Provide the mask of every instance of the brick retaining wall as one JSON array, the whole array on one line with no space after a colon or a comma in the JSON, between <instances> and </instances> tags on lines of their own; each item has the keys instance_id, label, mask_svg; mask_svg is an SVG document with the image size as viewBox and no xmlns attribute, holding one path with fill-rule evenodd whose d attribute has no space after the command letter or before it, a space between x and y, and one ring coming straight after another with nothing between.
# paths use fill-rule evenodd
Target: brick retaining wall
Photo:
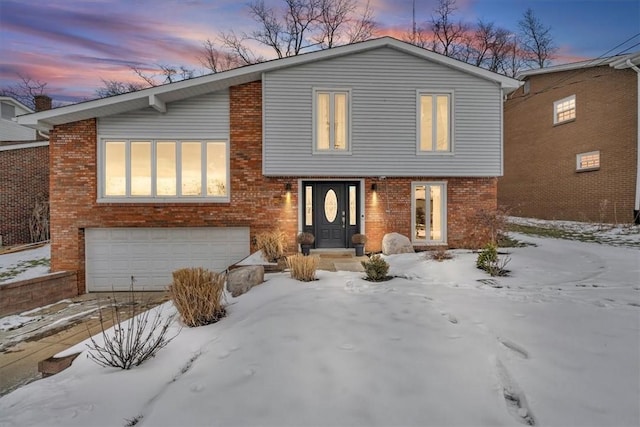
<instances>
[{"instance_id":1,"label":"brick retaining wall","mask_svg":"<svg viewBox=\"0 0 640 427\"><path fill-rule=\"evenodd\" d=\"M64 271L49 274L45 276L0 285L0 316L12 314L51 304L64 299L74 297L78 295L77 276L75 272Z\"/></svg>"}]
</instances>

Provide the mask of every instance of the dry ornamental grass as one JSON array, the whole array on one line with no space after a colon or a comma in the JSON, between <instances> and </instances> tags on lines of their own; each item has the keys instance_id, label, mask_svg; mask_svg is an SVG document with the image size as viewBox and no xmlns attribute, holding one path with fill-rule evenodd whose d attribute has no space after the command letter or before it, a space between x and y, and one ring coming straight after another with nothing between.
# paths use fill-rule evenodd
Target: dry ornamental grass
<instances>
[{"instance_id":1,"label":"dry ornamental grass","mask_svg":"<svg viewBox=\"0 0 640 427\"><path fill-rule=\"evenodd\" d=\"M290 270L291 277L297 280L306 282L315 280L315 273L319 264L319 258L316 256L305 256L299 253L286 257L287 266Z\"/></svg>"},{"instance_id":2,"label":"dry ornamental grass","mask_svg":"<svg viewBox=\"0 0 640 427\"><path fill-rule=\"evenodd\" d=\"M181 316L184 324L191 327L215 323L226 315L226 311L222 301L226 276L221 273L212 272L202 268L185 268L173 272L173 282L169 287L169 294Z\"/></svg>"},{"instance_id":3,"label":"dry ornamental grass","mask_svg":"<svg viewBox=\"0 0 640 427\"><path fill-rule=\"evenodd\" d=\"M284 252L284 248L285 236L283 232L279 230L262 233L256 235L256 245L258 249L262 250L264 256L271 262L275 262L283 256Z\"/></svg>"}]
</instances>

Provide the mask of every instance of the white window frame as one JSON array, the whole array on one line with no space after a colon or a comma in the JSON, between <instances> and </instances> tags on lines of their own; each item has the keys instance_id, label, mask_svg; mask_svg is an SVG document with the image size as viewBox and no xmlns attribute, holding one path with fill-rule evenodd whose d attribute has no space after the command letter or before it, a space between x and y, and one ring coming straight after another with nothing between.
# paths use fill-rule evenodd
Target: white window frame
<instances>
[{"instance_id":1,"label":"white window frame","mask_svg":"<svg viewBox=\"0 0 640 427\"><path fill-rule=\"evenodd\" d=\"M424 89L416 90L416 153L419 155L452 155L454 152L454 131L455 127L454 122L454 90L444 90L440 89L436 90ZM437 96L448 95L449 106L448 113L449 113L448 128L448 150L438 150L434 148L437 146L437 127L432 127L432 150L422 150L421 145L421 97L424 95L433 97L435 104ZM432 123L436 123L436 108L432 108Z\"/></svg>"},{"instance_id":2,"label":"white window frame","mask_svg":"<svg viewBox=\"0 0 640 427\"><path fill-rule=\"evenodd\" d=\"M224 138L124 138L108 136L100 136L98 140L97 158L98 180L98 189L97 202L102 203L228 203L230 199L230 147L229 140ZM203 195L195 196L156 196L156 151L159 142L176 142L176 192L181 193L181 152L180 148L182 142L201 142L202 182ZM105 151L107 142L125 142L126 182L126 196L105 196L105 186L106 182ZM131 196L131 142L151 142L151 196ZM212 196L206 195L206 179L207 161L205 148L207 143L224 143L226 154L226 179L225 186L227 190L225 196Z\"/></svg>"},{"instance_id":3,"label":"white window frame","mask_svg":"<svg viewBox=\"0 0 640 427\"><path fill-rule=\"evenodd\" d=\"M572 95L559 100L558 100L553 103L553 121L554 125L570 122L575 120L577 116L577 109L576 96ZM573 113L573 117L567 119L561 120L558 119L558 115L559 111L558 110L559 106L564 103L574 101ZM564 110L561 112L570 111L572 110Z\"/></svg>"},{"instance_id":4,"label":"white window frame","mask_svg":"<svg viewBox=\"0 0 640 427\"><path fill-rule=\"evenodd\" d=\"M600 150L576 154L576 171L578 172L600 170ZM597 154L597 159L598 163L597 166L589 166L583 167L582 164L583 158L589 156L593 156Z\"/></svg>"},{"instance_id":5,"label":"white window frame","mask_svg":"<svg viewBox=\"0 0 640 427\"><path fill-rule=\"evenodd\" d=\"M411 183L411 241L414 246L445 245L447 244L447 181L416 181ZM429 238L429 233L425 232L425 239L418 239L415 237L416 223L416 206L415 191L417 186L425 186L425 192L427 187L438 186L441 188L442 200L442 208L441 212L442 220L442 238L439 240L433 240ZM425 225L430 223L430 212L429 208L425 213Z\"/></svg>"},{"instance_id":6,"label":"white window frame","mask_svg":"<svg viewBox=\"0 0 640 427\"><path fill-rule=\"evenodd\" d=\"M350 88L324 88L318 87L312 89L313 93L312 124L313 131L312 134L313 144L312 153L320 155L351 155L352 151L351 134L351 113L352 97ZM319 93L326 93L330 94L330 134L329 149L318 149L318 143L317 126L318 114L317 109ZM346 111L346 149L337 151L334 147L335 134L334 127L335 122L334 117L335 112L334 107L334 94L345 94L347 106Z\"/></svg>"}]
</instances>

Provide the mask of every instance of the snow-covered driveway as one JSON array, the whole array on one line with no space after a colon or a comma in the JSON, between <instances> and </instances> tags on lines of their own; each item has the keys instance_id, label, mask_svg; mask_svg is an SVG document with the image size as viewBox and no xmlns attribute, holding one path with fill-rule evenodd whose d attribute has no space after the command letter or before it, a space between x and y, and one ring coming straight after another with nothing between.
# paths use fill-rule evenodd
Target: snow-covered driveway
<instances>
[{"instance_id":1,"label":"snow-covered driveway","mask_svg":"<svg viewBox=\"0 0 640 427\"><path fill-rule=\"evenodd\" d=\"M0 426L57 425L225 426L229 425L318 426L334 425L389 426L483 426L533 424L547 426L638 426L640 422L640 250L586 243L520 237L539 246L510 249L512 276L482 282L490 277L475 267L475 254L458 250L454 259L440 263L426 260L424 254L390 256L391 273L402 277L377 285L363 280L358 272L318 272L319 281L300 284L283 274L268 275L268 282L235 299L230 299L229 316L216 325L185 330L154 359L130 372L99 368L81 355L70 369L50 378L33 383L0 399Z\"/></svg>"}]
</instances>

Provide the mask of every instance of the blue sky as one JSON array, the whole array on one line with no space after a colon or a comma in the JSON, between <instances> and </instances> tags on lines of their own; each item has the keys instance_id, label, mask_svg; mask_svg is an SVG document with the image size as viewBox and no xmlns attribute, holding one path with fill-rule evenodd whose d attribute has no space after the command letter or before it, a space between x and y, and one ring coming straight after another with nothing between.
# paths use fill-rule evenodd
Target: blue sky
<instances>
[{"instance_id":1,"label":"blue sky","mask_svg":"<svg viewBox=\"0 0 640 427\"><path fill-rule=\"evenodd\" d=\"M75 100L93 96L95 89L101 85L101 79L137 80L128 66L145 66L157 63L183 65L201 70L197 57L202 41L208 38L215 39L221 30L249 31L256 26L249 16L245 1L222 0L70 0L0 0L0 88L18 81L18 72L48 83L48 93L58 101ZM560 50L556 64L601 56L620 43L640 32L640 0L458 0L457 18L470 22L482 19L514 31L524 11L530 6L544 24L551 26L554 39ZM379 35L398 35L410 27L412 0L371 0L375 18L380 27ZM437 0L416 0L417 22L428 21ZM631 51L640 51L639 36L609 54L619 53L627 47ZM281 5L283 0L265 0L267 4Z\"/></svg>"}]
</instances>

